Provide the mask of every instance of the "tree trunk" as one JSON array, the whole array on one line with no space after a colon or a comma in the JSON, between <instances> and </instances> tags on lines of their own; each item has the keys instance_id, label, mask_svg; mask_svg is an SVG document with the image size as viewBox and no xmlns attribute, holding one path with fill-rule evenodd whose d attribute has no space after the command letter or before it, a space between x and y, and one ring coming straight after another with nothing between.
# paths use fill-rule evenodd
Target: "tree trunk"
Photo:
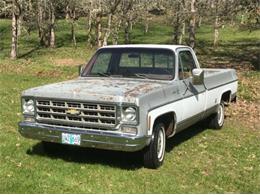
<instances>
[{"instance_id":1,"label":"tree trunk","mask_svg":"<svg viewBox=\"0 0 260 195\"><path fill-rule=\"evenodd\" d=\"M18 17L17 26L17 33L19 37L21 34L22 21L22 17L20 17L22 16Z\"/></svg>"},{"instance_id":2,"label":"tree trunk","mask_svg":"<svg viewBox=\"0 0 260 195\"><path fill-rule=\"evenodd\" d=\"M232 28L235 24L234 17L235 17L232 13L230 24L230 25Z\"/></svg>"},{"instance_id":3,"label":"tree trunk","mask_svg":"<svg viewBox=\"0 0 260 195\"><path fill-rule=\"evenodd\" d=\"M129 44L130 42L130 34L129 29L130 31L130 25L128 19L125 24L125 28L124 29L125 33L124 34L125 44Z\"/></svg>"},{"instance_id":4,"label":"tree trunk","mask_svg":"<svg viewBox=\"0 0 260 195\"><path fill-rule=\"evenodd\" d=\"M93 35L93 27L92 16L93 18L92 10L89 10L89 13L87 19L87 44L88 44L92 47L93 45L93 41L94 43L93 38L94 40Z\"/></svg>"},{"instance_id":5,"label":"tree trunk","mask_svg":"<svg viewBox=\"0 0 260 195\"><path fill-rule=\"evenodd\" d=\"M37 18L38 34L38 36L40 40L40 45L43 45L43 35L42 37L43 31L42 27L43 15L42 7L41 5L41 1L38 1L37 4L38 13Z\"/></svg>"},{"instance_id":6,"label":"tree trunk","mask_svg":"<svg viewBox=\"0 0 260 195\"><path fill-rule=\"evenodd\" d=\"M51 8L50 12L51 10L50 17L50 23L51 21L50 28L50 34L49 41L50 39L49 44L52 49L53 48L55 47L55 32L54 28L55 24L55 11L53 6L51 2Z\"/></svg>"},{"instance_id":7,"label":"tree trunk","mask_svg":"<svg viewBox=\"0 0 260 195\"><path fill-rule=\"evenodd\" d=\"M185 32L186 26L184 21L182 24L182 30L179 40L178 44L179 43L181 45L183 41L183 39L185 35Z\"/></svg>"},{"instance_id":8,"label":"tree trunk","mask_svg":"<svg viewBox=\"0 0 260 195\"><path fill-rule=\"evenodd\" d=\"M131 19L130 24L130 30L132 33L133 27L133 21Z\"/></svg>"},{"instance_id":9,"label":"tree trunk","mask_svg":"<svg viewBox=\"0 0 260 195\"><path fill-rule=\"evenodd\" d=\"M67 5L65 11L65 18L67 22L70 18L69 11L69 5Z\"/></svg>"},{"instance_id":10,"label":"tree trunk","mask_svg":"<svg viewBox=\"0 0 260 195\"><path fill-rule=\"evenodd\" d=\"M145 10L144 17L144 34L147 34L149 30L149 21L148 14L148 10Z\"/></svg>"},{"instance_id":11,"label":"tree trunk","mask_svg":"<svg viewBox=\"0 0 260 195\"><path fill-rule=\"evenodd\" d=\"M113 36L113 45L117 45L118 44L119 34L119 30L121 26L122 21L120 18L114 29Z\"/></svg>"},{"instance_id":12,"label":"tree trunk","mask_svg":"<svg viewBox=\"0 0 260 195\"><path fill-rule=\"evenodd\" d=\"M201 27L202 21L202 16L199 17L198 27Z\"/></svg>"},{"instance_id":13,"label":"tree trunk","mask_svg":"<svg viewBox=\"0 0 260 195\"><path fill-rule=\"evenodd\" d=\"M145 26L145 34L147 34L149 30L149 25L148 21L146 21Z\"/></svg>"},{"instance_id":14,"label":"tree trunk","mask_svg":"<svg viewBox=\"0 0 260 195\"><path fill-rule=\"evenodd\" d=\"M77 44L75 32L75 22L73 19L71 22L71 34L72 42L75 48L77 45Z\"/></svg>"},{"instance_id":15,"label":"tree trunk","mask_svg":"<svg viewBox=\"0 0 260 195\"><path fill-rule=\"evenodd\" d=\"M191 16L190 20L189 33L189 43L190 47L195 48L195 34L196 18L195 2L195 0L192 0L191 3Z\"/></svg>"},{"instance_id":16,"label":"tree trunk","mask_svg":"<svg viewBox=\"0 0 260 195\"><path fill-rule=\"evenodd\" d=\"M109 14L108 16L108 20L107 29L105 35L104 34L103 46L106 46L108 43L108 38L110 37L111 31L112 16L112 14Z\"/></svg>"},{"instance_id":17,"label":"tree trunk","mask_svg":"<svg viewBox=\"0 0 260 195\"><path fill-rule=\"evenodd\" d=\"M174 29L173 40L174 44L178 44L178 41L180 33L180 20L179 13L176 13L175 18L176 18L174 22L173 21L174 25ZM179 11L179 4L177 8Z\"/></svg>"},{"instance_id":18,"label":"tree trunk","mask_svg":"<svg viewBox=\"0 0 260 195\"><path fill-rule=\"evenodd\" d=\"M77 45L76 37L75 28L76 14L75 8L72 12L73 14L73 15L71 19L71 34L72 42L75 48Z\"/></svg>"},{"instance_id":19,"label":"tree trunk","mask_svg":"<svg viewBox=\"0 0 260 195\"><path fill-rule=\"evenodd\" d=\"M97 47L102 47L102 31L101 18L100 14L97 14L96 23L96 34L97 38L96 39L97 43Z\"/></svg>"},{"instance_id":20,"label":"tree trunk","mask_svg":"<svg viewBox=\"0 0 260 195\"><path fill-rule=\"evenodd\" d=\"M241 16L241 20L240 24L242 25L245 24L245 15L243 13Z\"/></svg>"},{"instance_id":21,"label":"tree trunk","mask_svg":"<svg viewBox=\"0 0 260 195\"><path fill-rule=\"evenodd\" d=\"M48 29L46 28L45 23L46 14L43 7L42 0L39 0L37 4L38 13L37 18L38 31L38 35L40 40L40 45L47 47L49 46L49 33L50 33ZM46 5L45 6L46 8Z\"/></svg>"},{"instance_id":22,"label":"tree trunk","mask_svg":"<svg viewBox=\"0 0 260 195\"><path fill-rule=\"evenodd\" d=\"M17 58L18 50L18 16L14 13L14 9L13 11L12 16L12 36L11 51L10 55L11 59L15 59Z\"/></svg>"},{"instance_id":23,"label":"tree trunk","mask_svg":"<svg viewBox=\"0 0 260 195\"><path fill-rule=\"evenodd\" d=\"M92 12L90 9L87 19L87 34L88 36L91 31L92 27Z\"/></svg>"},{"instance_id":24,"label":"tree trunk","mask_svg":"<svg viewBox=\"0 0 260 195\"><path fill-rule=\"evenodd\" d=\"M214 44L213 42L214 47L217 47L219 39L219 25L220 27L219 22L219 18L217 15L215 19L214 30Z\"/></svg>"}]
</instances>

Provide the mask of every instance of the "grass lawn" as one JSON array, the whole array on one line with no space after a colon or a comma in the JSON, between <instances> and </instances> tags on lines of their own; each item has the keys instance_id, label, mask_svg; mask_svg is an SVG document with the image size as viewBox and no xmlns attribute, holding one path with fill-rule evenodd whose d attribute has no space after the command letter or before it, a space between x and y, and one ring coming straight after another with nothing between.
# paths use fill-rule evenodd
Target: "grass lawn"
<instances>
[{"instance_id":1,"label":"grass lawn","mask_svg":"<svg viewBox=\"0 0 260 195\"><path fill-rule=\"evenodd\" d=\"M10 41L10 20L0 20L0 138L0 193L260 193L260 143L259 110L242 115L240 110L227 118L224 128L218 131L203 128L201 125L196 125L180 133L173 138L168 140L166 158L163 166L157 170L151 170L143 168L140 153L127 153L70 147L64 146L62 150L50 154L44 153L41 142L22 138L17 131L17 123L21 120L20 99L21 90L36 86L77 77L77 65L85 62L95 50L87 47L84 28L82 20L78 26L78 47L74 48L68 39L69 35L68 25L63 21L58 21L57 32L57 49L51 49L37 47L37 37L34 31L31 36L23 35L20 41L20 58L15 61L8 60ZM198 31L197 37L199 44L197 48L197 52L203 64L232 65L257 67L259 50L260 30L251 32L245 31L240 32L237 28L231 29L227 27L221 30L222 40L218 49L211 48L212 40L212 29L208 26L202 26ZM240 74L239 98L245 103L245 110L251 106L257 109L259 104L260 71L254 71L246 72L241 69ZM169 43L171 39L171 27L155 23L148 34L144 35L140 26L132 32L133 43ZM245 122L252 118L253 128ZM256 112L256 116L250 116ZM250 52L250 56L245 54Z\"/></svg>"}]
</instances>

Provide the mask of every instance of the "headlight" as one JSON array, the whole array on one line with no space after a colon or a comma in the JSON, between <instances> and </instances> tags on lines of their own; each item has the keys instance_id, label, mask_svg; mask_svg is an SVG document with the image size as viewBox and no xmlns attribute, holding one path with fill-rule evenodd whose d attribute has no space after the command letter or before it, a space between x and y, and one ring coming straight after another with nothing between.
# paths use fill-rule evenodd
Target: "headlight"
<instances>
[{"instance_id":1,"label":"headlight","mask_svg":"<svg viewBox=\"0 0 260 195\"><path fill-rule=\"evenodd\" d=\"M135 123L137 120L137 109L134 107L123 107L122 114L122 118L123 122L131 123Z\"/></svg>"},{"instance_id":2,"label":"headlight","mask_svg":"<svg viewBox=\"0 0 260 195\"><path fill-rule=\"evenodd\" d=\"M34 114L34 109L35 111L34 106L34 101L31 99L23 99L22 104L23 104L22 106L23 110L23 114L27 114L32 115Z\"/></svg>"}]
</instances>

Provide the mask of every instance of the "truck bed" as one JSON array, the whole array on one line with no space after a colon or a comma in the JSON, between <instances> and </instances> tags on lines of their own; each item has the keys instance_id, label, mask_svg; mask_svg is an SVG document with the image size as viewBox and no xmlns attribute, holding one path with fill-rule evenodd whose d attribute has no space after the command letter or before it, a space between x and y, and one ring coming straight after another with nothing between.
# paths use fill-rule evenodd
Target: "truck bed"
<instances>
[{"instance_id":1,"label":"truck bed","mask_svg":"<svg viewBox=\"0 0 260 195\"><path fill-rule=\"evenodd\" d=\"M237 81L237 78L236 73L234 69L203 69L204 71L204 80L205 86L208 90L211 89L224 85L228 84L229 83Z\"/></svg>"}]
</instances>

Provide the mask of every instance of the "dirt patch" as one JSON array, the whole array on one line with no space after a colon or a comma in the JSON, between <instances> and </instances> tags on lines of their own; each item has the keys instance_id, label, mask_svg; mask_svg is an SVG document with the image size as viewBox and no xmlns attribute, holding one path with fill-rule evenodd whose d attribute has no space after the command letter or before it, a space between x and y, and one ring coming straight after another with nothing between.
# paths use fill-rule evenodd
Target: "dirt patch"
<instances>
[{"instance_id":1,"label":"dirt patch","mask_svg":"<svg viewBox=\"0 0 260 195\"><path fill-rule=\"evenodd\" d=\"M85 63L85 61L83 60L69 58L65 58L63 59L57 59L53 60L53 64L57 65L58 66L78 66Z\"/></svg>"},{"instance_id":2,"label":"dirt patch","mask_svg":"<svg viewBox=\"0 0 260 195\"><path fill-rule=\"evenodd\" d=\"M54 78L52 77L56 78L61 77L63 74L63 72L55 70L56 71L49 71L43 70L45 71L42 70L37 72L36 71L36 76L39 77L50 77Z\"/></svg>"}]
</instances>

